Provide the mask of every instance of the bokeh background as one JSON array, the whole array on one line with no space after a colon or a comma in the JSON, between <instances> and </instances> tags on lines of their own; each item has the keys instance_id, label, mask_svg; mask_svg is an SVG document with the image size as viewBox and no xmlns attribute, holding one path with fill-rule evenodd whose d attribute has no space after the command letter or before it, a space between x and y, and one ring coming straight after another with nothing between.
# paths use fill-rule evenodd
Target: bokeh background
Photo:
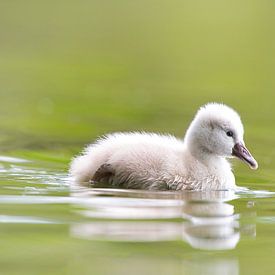
<instances>
[{"instance_id":1,"label":"bokeh background","mask_svg":"<svg viewBox=\"0 0 275 275\"><path fill-rule=\"evenodd\" d=\"M166 132L182 137L197 108L201 105L211 101L225 102L239 111L245 124L247 145L257 158L263 170L253 174L253 178L272 179L271 165L275 155L274 100L275 79L274 46L275 3L269 0L257 1L204 1L200 0L190 1L131 1L127 0L111 1L102 0L84 1L5 1L0 2L0 95L0 139L1 151L10 154L39 155L67 163L86 144L106 132L140 130ZM236 162L241 178L244 166Z\"/></svg>"},{"instance_id":2,"label":"bokeh background","mask_svg":"<svg viewBox=\"0 0 275 275\"><path fill-rule=\"evenodd\" d=\"M159 274L274 274L274 243L275 139L275 2L270 0L233 0L229 1L213 0L137 0L54 0L43 1L25 0L0 0L0 233L1 239L0 266L1 274L59 274ZM228 220L222 231L214 230L219 238L224 238L225 244L232 233L241 234L241 239L234 250L210 251L194 249L183 237L184 227L189 221L183 220L180 208L177 220L166 219L177 234L172 241L112 241L113 229L119 229L116 222L120 222L122 238L128 234L128 220L106 220L99 212L107 206L106 214L118 213L111 207L132 199L133 193L127 194L125 189L121 198L110 191L86 190L94 208L90 209L80 200L74 200L78 194L70 191L67 174L69 162L85 145L104 133L139 130L174 134L179 137L183 137L190 121L201 105L212 101L223 102L233 107L240 113L245 125L245 137L247 145L259 163L259 170L253 171L239 161L233 161L238 185L249 187L251 191L223 206L233 209L234 228L228 227ZM154 220L150 232L150 221L132 220L134 225L147 224L142 237L147 237L147 232L155 233L155 240L159 235L168 236L170 231ZM102 241L85 234L86 225L94 232L97 224L103 220L105 225L98 229L108 239ZM140 208L146 201L147 192L131 203ZM156 208L156 219L162 216L164 207ZM131 217L132 210L126 206L122 210ZM90 210L96 219L86 215ZM211 235L206 233L211 248ZM161 200L157 205L166 206Z\"/></svg>"}]
</instances>

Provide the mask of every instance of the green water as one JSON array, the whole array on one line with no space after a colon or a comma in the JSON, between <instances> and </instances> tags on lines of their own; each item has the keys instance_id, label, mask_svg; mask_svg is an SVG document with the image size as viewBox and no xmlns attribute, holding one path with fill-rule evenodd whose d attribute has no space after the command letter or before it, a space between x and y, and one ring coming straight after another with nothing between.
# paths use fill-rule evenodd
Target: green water
<instances>
[{"instance_id":1,"label":"green water","mask_svg":"<svg viewBox=\"0 0 275 275\"><path fill-rule=\"evenodd\" d=\"M272 1L139 1L1 1L0 6L0 149L0 233L1 239L0 274L273 274L275 267L274 259L275 249L275 127L274 93L275 85L274 39L275 7ZM259 163L259 170L253 171L238 161L233 162L238 185L250 188L237 194L225 193L158 193L115 190L71 189L67 171L71 157L99 135L107 132L140 130L170 133L182 137L198 106L210 101L226 102L240 112L244 123L246 144Z\"/></svg>"}]
</instances>

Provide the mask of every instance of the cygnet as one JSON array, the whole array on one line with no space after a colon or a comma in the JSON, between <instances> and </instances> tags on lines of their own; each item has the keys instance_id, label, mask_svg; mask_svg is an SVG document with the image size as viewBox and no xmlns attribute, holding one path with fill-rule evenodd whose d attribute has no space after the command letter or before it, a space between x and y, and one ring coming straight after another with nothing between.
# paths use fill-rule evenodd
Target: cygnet
<instances>
[{"instance_id":1,"label":"cygnet","mask_svg":"<svg viewBox=\"0 0 275 275\"><path fill-rule=\"evenodd\" d=\"M170 135L140 132L120 133L109 134L99 139L87 147L80 156L75 157L71 163L70 172L74 182L88 186L99 187L156 190L227 190L236 188L235 179L228 158L236 157L247 163L253 169L257 169L258 164L246 147L243 139L244 131L240 117L236 111L226 105L215 103L211 103L201 106L190 125L183 140Z\"/></svg>"}]
</instances>

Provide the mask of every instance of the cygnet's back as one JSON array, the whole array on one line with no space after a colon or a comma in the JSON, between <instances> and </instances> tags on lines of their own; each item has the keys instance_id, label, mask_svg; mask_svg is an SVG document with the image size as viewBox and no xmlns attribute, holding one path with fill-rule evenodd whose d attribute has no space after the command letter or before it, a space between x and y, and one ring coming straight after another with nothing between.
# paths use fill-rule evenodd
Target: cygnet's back
<instances>
[{"instance_id":1,"label":"cygnet's back","mask_svg":"<svg viewBox=\"0 0 275 275\"><path fill-rule=\"evenodd\" d=\"M169 135L160 135L152 133L141 133L136 132L132 133L116 133L105 136L87 147L82 155L74 159L71 166L71 173L76 181L85 184L92 180L94 186L102 186L119 187L137 189L151 189L164 190L168 189L167 185L163 179L173 172L177 169L184 169L182 156L184 149L183 141ZM98 171L97 180L92 179Z\"/></svg>"}]
</instances>

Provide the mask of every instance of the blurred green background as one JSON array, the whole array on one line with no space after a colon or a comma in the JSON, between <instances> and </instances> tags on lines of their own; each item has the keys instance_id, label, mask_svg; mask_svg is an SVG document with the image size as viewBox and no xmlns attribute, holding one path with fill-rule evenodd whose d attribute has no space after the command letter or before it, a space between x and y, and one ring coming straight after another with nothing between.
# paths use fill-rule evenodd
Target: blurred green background
<instances>
[{"instance_id":1,"label":"blurred green background","mask_svg":"<svg viewBox=\"0 0 275 275\"><path fill-rule=\"evenodd\" d=\"M191 119L199 106L210 101L224 102L239 111L245 124L247 145L256 156L266 175L271 176L272 159L275 155L274 100L275 79L274 46L275 3L271 1L153 1L105 1L18 1L0 1L0 91L1 95L0 108L0 143L2 152L46 152L54 157L61 157L66 162L87 143L106 132L140 130L166 132L182 137Z\"/></svg>"},{"instance_id":2,"label":"blurred green background","mask_svg":"<svg viewBox=\"0 0 275 275\"><path fill-rule=\"evenodd\" d=\"M66 181L68 164L71 158L96 137L108 132L141 130L170 133L182 138L197 109L203 104L213 101L223 102L233 107L241 114L245 127L246 144L259 162L259 170L253 171L239 161L234 162L238 185L246 186L253 190L258 189L274 190L275 172L275 110L274 103L275 77L275 2L269 0L233 1L125 0L34 1L0 0L0 166L1 174L0 197L1 273L6 274L144 274L210 274L210 265L218 275L217 266L227 274L272 274L274 270L274 198L262 198L246 197L230 202L235 208L236 219L240 216L240 223L251 225L240 229L242 238L236 249L228 251L198 251L183 241L145 243L81 240L72 234L72 228L76 224L95 221L82 215L71 199L72 195ZM33 160L29 163L9 162L2 155L13 156Z\"/></svg>"}]
</instances>

